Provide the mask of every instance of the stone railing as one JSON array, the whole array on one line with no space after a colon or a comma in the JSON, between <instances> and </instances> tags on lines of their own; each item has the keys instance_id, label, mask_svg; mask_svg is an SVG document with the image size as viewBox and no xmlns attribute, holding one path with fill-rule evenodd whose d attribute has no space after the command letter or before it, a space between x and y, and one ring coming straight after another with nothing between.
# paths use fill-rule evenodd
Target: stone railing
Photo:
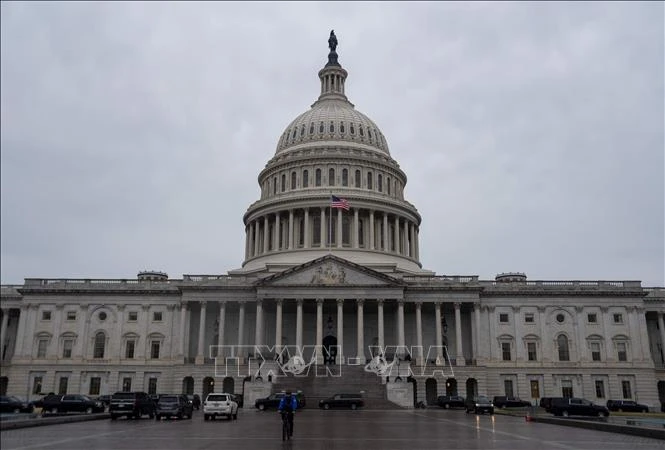
<instances>
[{"instance_id":1,"label":"stone railing","mask_svg":"<svg viewBox=\"0 0 665 450\"><path fill-rule=\"evenodd\" d=\"M26 277L24 286L38 286L61 285L67 285L71 286L80 285L111 285L134 284L139 284L139 280L135 279L51 279L27 278ZM150 281L141 281L141 283L150 283ZM167 283L170 281L160 281L160 283Z\"/></svg>"},{"instance_id":2,"label":"stone railing","mask_svg":"<svg viewBox=\"0 0 665 450\"><path fill-rule=\"evenodd\" d=\"M435 283L470 283L478 281L478 276L443 275L421 276L408 275L402 277L402 280L409 283L424 283L428 284Z\"/></svg>"},{"instance_id":3,"label":"stone railing","mask_svg":"<svg viewBox=\"0 0 665 450\"><path fill-rule=\"evenodd\" d=\"M641 281L580 281L576 280L568 281L560 281L554 280L552 281L529 281L511 282L489 281L481 281L480 284L484 286L499 287L504 287L511 290L524 286L531 288L601 288L605 289L610 288L641 288Z\"/></svg>"}]
</instances>

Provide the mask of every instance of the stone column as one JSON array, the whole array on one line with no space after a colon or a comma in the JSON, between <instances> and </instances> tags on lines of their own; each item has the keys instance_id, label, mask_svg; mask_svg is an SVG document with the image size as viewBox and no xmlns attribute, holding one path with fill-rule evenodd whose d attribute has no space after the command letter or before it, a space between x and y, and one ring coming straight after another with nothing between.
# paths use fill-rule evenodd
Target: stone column
<instances>
[{"instance_id":1,"label":"stone column","mask_svg":"<svg viewBox=\"0 0 665 450\"><path fill-rule=\"evenodd\" d=\"M64 304L57 304L55 309L53 329L53 337L49 347L46 355L48 359L58 359L59 341L59 337L61 334L61 327ZM114 342L116 338L112 334L110 342ZM0 340L0 352L2 349L2 340ZM112 346L110 345L109 351L112 352L113 350Z\"/></svg>"},{"instance_id":2,"label":"stone column","mask_svg":"<svg viewBox=\"0 0 665 450\"><path fill-rule=\"evenodd\" d=\"M457 302L454 303L455 319L456 343L456 365L461 366L465 366L465 359L463 353L462 339L461 320L461 313L460 311L461 303Z\"/></svg>"},{"instance_id":3,"label":"stone column","mask_svg":"<svg viewBox=\"0 0 665 450\"><path fill-rule=\"evenodd\" d=\"M473 355L474 359L478 360L484 358L481 354L481 350L480 337L481 333L480 328L481 324L480 315L480 306L478 303L474 303L473 307L475 322L475 328L473 336L473 341L474 345L473 350Z\"/></svg>"},{"instance_id":4,"label":"stone column","mask_svg":"<svg viewBox=\"0 0 665 450\"><path fill-rule=\"evenodd\" d=\"M353 242L352 244L354 249L358 249L359 247L359 212L358 208L354 208L354 226L352 235L353 237Z\"/></svg>"},{"instance_id":5,"label":"stone column","mask_svg":"<svg viewBox=\"0 0 665 450\"><path fill-rule=\"evenodd\" d=\"M436 339L437 355L436 361L437 365L441 365L446 361L444 361L442 345L443 346L442 334L441 315L441 302L435 302L435 327Z\"/></svg>"},{"instance_id":6,"label":"stone column","mask_svg":"<svg viewBox=\"0 0 665 450\"><path fill-rule=\"evenodd\" d=\"M541 346L539 353L537 354L537 358L539 361L548 362L552 360L551 353L549 349L550 348L545 346L550 342L551 335L545 331L548 327L546 325L545 314L546 308L543 306L538 306L537 308L538 312L540 333L541 339ZM489 341L491 347L493 334L489 334L490 338ZM493 318L489 315L490 325L494 322ZM492 358L491 351L488 355L488 358ZM489 308L487 313L489 314Z\"/></svg>"},{"instance_id":7,"label":"stone column","mask_svg":"<svg viewBox=\"0 0 665 450\"><path fill-rule=\"evenodd\" d=\"M338 210L337 208L337 220L336 241L336 246L341 249L343 240L342 237L342 225L343 227L342 215L343 209L339 208Z\"/></svg>"},{"instance_id":8,"label":"stone column","mask_svg":"<svg viewBox=\"0 0 665 450\"><path fill-rule=\"evenodd\" d=\"M638 326L638 332L640 333L642 346L643 360L649 360L651 355L650 348L650 342L648 333L648 329L646 321L646 317L645 308L641 305L636 307L637 320Z\"/></svg>"},{"instance_id":9,"label":"stone column","mask_svg":"<svg viewBox=\"0 0 665 450\"><path fill-rule=\"evenodd\" d=\"M29 306L24 304L20 306L20 310L18 324L18 328L16 336L15 344L15 348L14 355L19 357L23 357L23 344L25 340L25 331L27 323L28 316ZM662 333L662 327L661 330Z\"/></svg>"},{"instance_id":10,"label":"stone column","mask_svg":"<svg viewBox=\"0 0 665 450\"><path fill-rule=\"evenodd\" d=\"M257 256L260 254L260 228L259 224L258 219L253 221L254 233L254 255Z\"/></svg>"},{"instance_id":11,"label":"stone column","mask_svg":"<svg viewBox=\"0 0 665 450\"><path fill-rule=\"evenodd\" d=\"M418 349L417 360L416 360L418 365L423 365L423 350L422 327L422 302L415 302L416 310L416 325L417 345Z\"/></svg>"},{"instance_id":12,"label":"stone column","mask_svg":"<svg viewBox=\"0 0 665 450\"><path fill-rule=\"evenodd\" d=\"M637 306L631 306L626 308L628 315L628 323L631 342L633 343L632 348L632 360L644 360L642 345L642 340L641 333L639 329L639 319L637 313Z\"/></svg>"},{"instance_id":13,"label":"stone column","mask_svg":"<svg viewBox=\"0 0 665 450\"><path fill-rule=\"evenodd\" d=\"M273 249L274 250L276 251L280 249L281 232L280 229L281 222L280 213L278 212L276 213L275 214L275 233Z\"/></svg>"},{"instance_id":14,"label":"stone column","mask_svg":"<svg viewBox=\"0 0 665 450\"><path fill-rule=\"evenodd\" d=\"M276 320L275 343L275 351L278 356L282 352L282 317L283 299L276 299Z\"/></svg>"},{"instance_id":15,"label":"stone column","mask_svg":"<svg viewBox=\"0 0 665 450\"><path fill-rule=\"evenodd\" d=\"M225 327L226 305L226 301L222 301L219 303L220 307L218 322L218 339L217 346L218 344L217 357L225 357L227 353L224 349L225 341Z\"/></svg>"},{"instance_id":16,"label":"stone column","mask_svg":"<svg viewBox=\"0 0 665 450\"><path fill-rule=\"evenodd\" d=\"M398 352L401 355L404 351L403 347L405 346L404 311L404 300L399 298L397 302L398 306L397 316L398 334L398 345L400 348Z\"/></svg>"},{"instance_id":17,"label":"stone column","mask_svg":"<svg viewBox=\"0 0 665 450\"><path fill-rule=\"evenodd\" d=\"M207 301L200 301L200 310L199 331L197 351L196 364L203 364L205 356L204 350L205 342L205 333L206 317Z\"/></svg>"},{"instance_id":18,"label":"stone column","mask_svg":"<svg viewBox=\"0 0 665 450\"><path fill-rule=\"evenodd\" d=\"M184 300L181 304L180 323L180 342L179 355L182 359L186 357L185 350L185 339L186 327L185 329L186 324L187 310L188 304Z\"/></svg>"},{"instance_id":19,"label":"stone column","mask_svg":"<svg viewBox=\"0 0 665 450\"><path fill-rule=\"evenodd\" d=\"M239 357L241 361L245 356L245 352L242 347L244 344L244 333L245 311L245 301L238 301L239 306L238 327L238 338L237 343L238 347L238 351L235 356Z\"/></svg>"},{"instance_id":20,"label":"stone column","mask_svg":"<svg viewBox=\"0 0 665 450\"><path fill-rule=\"evenodd\" d=\"M320 246L321 248L325 248L328 237L327 228L325 207L321 207L320 212L320 218L321 216L320 225Z\"/></svg>"},{"instance_id":21,"label":"stone column","mask_svg":"<svg viewBox=\"0 0 665 450\"><path fill-rule=\"evenodd\" d=\"M293 249L294 247L293 243L294 237L294 211L290 209L289 214L289 218L288 239L288 249Z\"/></svg>"},{"instance_id":22,"label":"stone column","mask_svg":"<svg viewBox=\"0 0 665 450\"><path fill-rule=\"evenodd\" d=\"M8 325L9 312L9 308L2 308L2 322L0 326L0 360L4 359L4 349L5 345L6 333Z\"/></svg>"},{"instance_id":23,"label":"stone column","mask_svg":"<svg viewBox=\"0 0 665 450\"><path fill-rule=\"evenodd\" d=\"M662 355L659 355L663 358L665 358L665 322L664 317L665 313L663 313L657 312L658 324L660 334ZM659 362L659 364L663 364L663 359Z\"/></svg>"},{"instance_id":24,"label":"stone column","mask_svg":"<svg viewBox=\"0 0 665 450\"><path fill-rule=\"evenodd\" d=\"M385 344L384 321L384 300L380 298L377 302L378 329L378 338L379 352L384 355L385 348Z\"/></svg>"},{"instance_id":25,"label":"stone column","mask_svg":"<svg viewBox=\"0 0 665 450\"><path fill-rule=\"evenodd\" d=\"M245 259L248 259L250 256L250 250L249 252L250 246L250 230L249 225L247 225L245 230L246 234L245 249Z\"/></svg>"},{"instance_id":26,"label":"stone column","mask_svg":"<svg viewBox=\"0 0 665 450\"><path fill-rule=\"evenodd\" d=\"M363 309L364 299L356 299L357 307L357 357L360 361L361 364L365 364L366 360L364 348L364 324Z\"/></svg>"},{"instance_id":27,"label":"stone column","mask_svg":"<svg viewBox=\"0 0 665 450\"><path fill-rule=\"evenodd\" d=\"M374 211L370 209L369 214L369 249L374 251L375 247L375 234Z\"/></svg>"},{"instance_id":28,"label":"stone column","mask_svg":"<svg viewBox=\"0 0 665 450\"><path fill-rule=\"evenodd\" d=\"M344 299L337 299L337 344L339 348L338 358L336 362L340 364L344 363L343 348L343 305Z\"/></svg>"},{"instance_id":29,"label":"stone column","mask_svg":"<svg viewBox=\"0 0 665 450\"><path fill-rule=\"evenodd\" d=\"M388 223L388 217L387 213L383 212L383 221L382 242L381 249L386 252L387 252L390 246L389 245Z\"/></svg>"},{"instance_id":30,"label":"stone column","mask_svg":"<svg viewBox=\"0 0 665 450\"><path fill-rule=\"evenodd\" d=\"M144 339L143 345L137 345L137 355L138 359L148 359L149 351L150 351L149 346L148 332L149 328L150 320L149 318L150 306L145 304L141 306L142 311L141 316L143 323L142 330L137 334ZM87 321L86 328L90 328L90 318L87 314ZM90 342L90 338L88 336L87 341Z\"/></svg>"},{"instance_id":31,"label":"stone column","mask_svg":"<svg viewBox=\"0 0 665 450\"><path fill-rule=\"evenodd\" d=\"M579 351L578 354L578 360L584 362L588 360L586 349L587 345L586 341L585 324L585 319L583 315L584 307L579 305L575 306L576 316L574 319L574 323L576 323L577 327L577 338Z\"/></svg>"},{"instance_id":32,"label":"stone column","mask_svg":"<svg viewBox=\"0 0 665 450\"><path fill-rule=\"evenodd\" d=\"M304 214L304 248L307 248L306 249L311 247L310 240L310 228L309 209L305 207Z\"/></svg>"},{"instance_id":33,"label":"stone column","mask_svg":"<svg viewBox=\"0 0 665 450\"><path fill-rule=\"evenodd\" d=\"M303 299L297 299L297 303L296 326L296 345L299 352L301 348L302 350L303 340Z\"/></svg>"},{"instance_id":34,"label":"stone column","mask_svg":"<svg viewBox=\"0 0 665 450\"><path fill-rule=\"evenodd\" d=\"M395 253L400 253L400 223L399 218L397 215L395 218L395 222L394 224L395 228L393 240L394 240Z\"/></svg>"},{"instance_id":35,"label":"stone column","mask_svg":"<svg viewBox=\"0 0 665 450\"><path fill-rule=\"evenodd\" d=\"M110 354L112 355L116 355L118 360L122 358L122 340L124 319L123 314L124 314L125 304L118 304L116 307L117 311L116 328L112 341L115 343L110 350L114 352ZM60 332L55 336L59 336ZM117 359L113 356L111 357L114 359Z\"/></svg>"},{"instance_id":36,"label":"stone column","mask_svg":"<svg viewBox=\"0 0 665 450\"><path fill-rule=\"evenodd\" d=\"M264 332L263 309L263 303L262 299L257 299L256 304L256 316L255 339L255 346L259 347L265 344L264 339Z\"/></svg>"},{"instance_id":37,"label":"stone column","mask_svg":"<svg viewBox=\"0 0 665 450\"><path fill-rule=\"evenodd\" d=\"M316 363L320 365L323 361L322 347L323 331L323 300L323 298L316 299L316 334L315 351Z\"/></svg>"},{"instance_id":38,"label":"stone column","mask_svg":"<svg viewBox=\"0 0 665 450\"><path fill-rule=\"evenodd\" d=\"M419 230L416 226L415 233L415 242L414 242L416 254L415 255L416 260L419 260Z\"/></svg>"},{"instance_id":39,"label":"stone column","mask_svg":"<svg viewBox=\"0 0 665 450\"><path fill-rule=\"evenodd\" d=\"M263 249L262 253L268 253L270 249L269 248L269 217L266 215L264 218L264 228L263 245Z\"/></svg>"}]
</instances>

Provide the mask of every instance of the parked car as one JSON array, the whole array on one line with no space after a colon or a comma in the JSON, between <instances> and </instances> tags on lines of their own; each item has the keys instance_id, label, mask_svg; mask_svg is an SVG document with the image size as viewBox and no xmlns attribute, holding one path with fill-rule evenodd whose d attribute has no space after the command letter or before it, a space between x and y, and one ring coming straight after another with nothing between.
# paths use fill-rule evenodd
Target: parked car
<instances>
[{"instance_id":1,"label":"parked car","mask_svg":"<svg viewBox=\"0 0 665 450\"><path fill-rule=\"evenodd\" d=\"M493 403L495 407L499 408L514 407L524 407L531 406L531 403L528 401L522 400L518 397L508 396L495 396L493 399Z\"/></svg>"},{"instance_id":2,"label":"parked car","mask_svg":"<svg viewBox=\"0 0 665 450\"><path fill-rule=\"evenodd\" d=\"M191 402L194 409L199 410L201 405L201 399L199 395L197 394L187 394L186 396L190 402Z\"/></svg>"},{"instance_id":3,"label":"parked car","mask_svg":"<svg viewBox=\"0 0 665 450\"><path fill-rule=\"evenodd\" d=\"M34 409L33 405L26 401L21 400L14 396L0 396L0 413L32 413Z\"/></svg>"},{"instance_id":4,"label":"parked car","mask_svg":"<svg viewBox=\"0 0 665 450\"><path fill-rule=\"evenodd\" d=\"M464 397L458 396L439 396L437 399L437 404L441 407L447 409L457 407L461 408L465 407L465 401Z\"/></svg>"},{"instance_id":5,"label":"parked car","mask_svg":"<svg viewBox=\"0 0 665 450\"><path fill-rule=\"evenodd\" d=\"M628 412L640 412L645 413L649 412L649 407L643 404L639 404L634 401L628 400L609 400L605 403L609 411Z\"/></svg>"},{"instance_id":6,"label":"parked car","mask_svg":"<svg viewBox=\"0 0 665 450\"><path fill-rule=\"evenodd\" d=\"M58 405L62 396L50 393L37 400L34 400L29 403L34 408L40 408L44 411L56 406Z\"/></svg>"},{"instance_id":7,"label":"parked car","mask_svg":"<svg viewBox=\"0 0 665 450\"><path fill-rule=\"evenodd\" d=\"M466 412L467 414L472 412L476 414L479 414L487 412L491 415L494 414L494 404L490 401L488 397L484 396L476 396L467 399L465 406Z\"/></svg>"},{"instance_id":8,"label":"parked car","mask_svg":"<svg viewBox=\"0 0 665 450\"><path fill-rule=\"evenodd\" d=\"M238 413L238 404L234 400L232 394L224 393L210 393L208 395L203 403L204 420L214 419L218 416L226 416L229 420L233 419L237 419Z\"/></svg>"},{"instance_id":9,"label":"parked car","mask_svg":"<svg viewBox=\"0 0 665 450\"><path fill-rule=\"evenodd\" d=\"M128 418L140 418L144 415L148 415L150 419L154 418L155 408L154 403L148 394L144 392L117 392L112 395L109 407L109 411L111 420L115 420L119 417L124 416Z\"/></svg>"},{"instance_id":10,"label":"parked car","mask_svg":"<svg viewBox=\"0 0 665 450\"><path fill-rule=\"evenodd\" d=\"M553 399L558 398L564 398L562 397L542 397L539 402L539 406L545 409L546 412L550 412L551 403Z\"/></svg>"},{"instance_id":11,"label":"parked car","mask_svg":"<svg viewBox=\"0 0 665 450\"><path fill-rule=\"evenodd\" d=\"M186 396L181 394L175 394L171 395L163 394L160 395L156 405L155 415L155 419L159 420L163 417L167 418L174 417L181 419L184 417L191 420L193 412L193 406Z\"/></svg>"},{"instance_id":12,"label":"parked car","mask_svg":"<svg viewBox=\"0 0 665 450\"><path fill-rule=\"evenodd\" d=\"M605 417L611 415L607 407L602 405L597 405L590 401L585 399L571 397L573 398L553 398L551 404L549 412L557 416L562 416L567 417L570 415L594 416Z\"/></svg>"},{"instance_id":13,"label":"parked car","mask_svg":"<svg viewBox=\"0 0 665 450\"><path fill-rule=\"evenodd\" d=\"M319 408L327 409L334 408L349 408L353 410L364 406L364 401L361 394L355 394L341 393L320 401L319 404Z\"/></svg>"},{"instance_id":14,"label":"parked car","mask_svg":"<svg viewBox=\"0 0 665 450\"><path fill-rule=\"evenodd\" d=\"M261 411L271 409L277 409L281 400L285 396L285 392L277 392L279 393L274 393L265 398L255 400L255 407ZM306 404L305 397L303 393L299 391L294 394L296 397L298 408L304 408Z\"/></svg>"},{"instance_id":15,"label":"parked car","mask_svg":"<svg viewBox=\"0 0 665 450\"><path fill-rule=\"evenodd\" d=\"M57 413L71 413L73 412L90 414L104 412L105 408L102 402L92 399L86 395L74 394L62 396L58 405L57 406Z\"/></svg>"}]
</instances>

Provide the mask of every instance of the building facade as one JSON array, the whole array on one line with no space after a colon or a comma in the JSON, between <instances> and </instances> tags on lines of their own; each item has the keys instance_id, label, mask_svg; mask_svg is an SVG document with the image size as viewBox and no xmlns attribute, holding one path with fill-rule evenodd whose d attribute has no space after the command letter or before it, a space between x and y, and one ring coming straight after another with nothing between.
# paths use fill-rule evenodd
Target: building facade
<instances>
[{"instance_id":1,"label":"building facade","mask_svg":"<svg viewBox=\"0 0 665 450\"><path fill-rule=\"evenodd\" d=\"M376 378L381 385L405 378L415 386L414 399L434 403L437 395L460 394L514 395L529 399L565 395L584 397L603 404L607 399L634 399L658 409L665 398L665 288L644 288L639 281L531 281L522 273L499 274L494 280L481 280L476 276L446 276L423 268L419 259L420 213L403 195L407 177L390 153L386 138L376 124L356 109L344 94L348 74L338 62L336 37L330 33L328 63L318 72L322 91L310 109L292 121L278 140L276 152L258 176L262 195L245 212L245 256L240 268L223 275L185 275L177 280L159 272L141 272L135 279L56 279L26 278L21 286L1 286L1 361L0 392L32 399L47 392L99 395L125 390L206 394L219 384L224 391L244 392L244 383L269 376L274 384L287 375L282 364L299 354L309 367L361 368L371 372L373 362L390 363L390 370Z\"/></svg>"}]
</instances>

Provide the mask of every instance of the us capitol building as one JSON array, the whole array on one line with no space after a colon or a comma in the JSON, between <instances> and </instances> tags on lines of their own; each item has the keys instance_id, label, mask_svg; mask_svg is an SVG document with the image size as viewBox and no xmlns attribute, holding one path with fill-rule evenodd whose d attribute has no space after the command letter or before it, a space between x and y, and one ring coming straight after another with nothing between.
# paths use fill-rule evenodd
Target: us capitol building
<instances>
[{"instance_id":1,"label":"us capitol building","mask_svg":"<svg viewBox=\"0 0 665 450\"><path fill-rule=\"evenodd\" d=\"M259 174L260 198L245 211L245 255L241 267L224 275L184 275L177 280L157 271L146 271L131 279L72 279L26 278L23 284L1 286L1 393L34 399L47 392L99 395L124 390L205 394L213 390L247 394L261 384L264 393L293 385L311 398L329 393L318 387L315 374L331 367L342 373L333 389L357 389L409 407L415 400L435 404L437 395L513 395L534 401L543 396L577 396L604 404L607 399L633 399L657 409L665 398L665 289L643 287L640 281L529 280L524 273L503 273L488 281L475 276L439 275L421 266L419 236L422 219L416 207L403 196L407 177L391 154L386 137L373 121L356 109L346 96L347 72L338 61L336 36L330 33L328 62L318 73L322 90L310 109L294 119L279 138L275 153ZM302 379L281 371L278 365L302 348L315 349L302 355L311 370ZM391 371L378 375L367 372L367 364L378 359L391 364Z\"/></svg>"}]
</instances>

